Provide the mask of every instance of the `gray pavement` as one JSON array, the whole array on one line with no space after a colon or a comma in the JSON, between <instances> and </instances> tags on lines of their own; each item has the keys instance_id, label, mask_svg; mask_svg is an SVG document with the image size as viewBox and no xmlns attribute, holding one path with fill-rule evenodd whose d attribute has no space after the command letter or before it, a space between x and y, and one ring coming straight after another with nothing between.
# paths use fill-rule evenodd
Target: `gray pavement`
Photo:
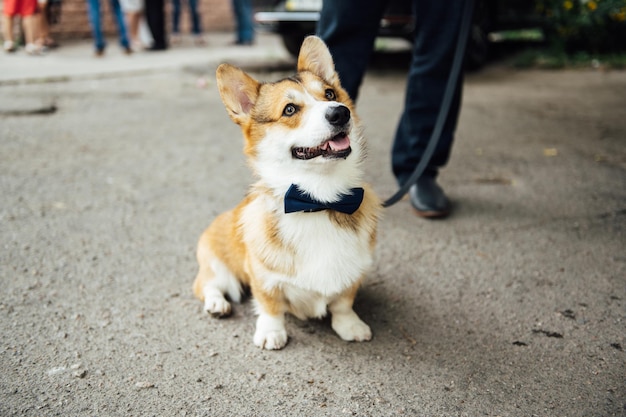
<instances>
[{"instance_id":1,"label":"gray pavement","mask_svg":"<svg viewBox=\"0 0 626 417\"><path fill-rule=\"evenodd\" d=\"M193 252L198 236L216 214L233 206L243 195L251 179L241 152L241 134L223 110L212 75L219 62L228 61L248 68L260 79L279 78L293 65L277 38L264 34L253 48L230 47L231 34L211 34L205 49L187 45L164 52L124 56L112 43L105 58L93 58L89 41L66 45L44 57L0 55L0 277L2 285L0 304L0 415L12 416L297 416L626 416L626 147L626 71L515 71L500 63L468 75L456 146L440 181L456 204L453 216L444 221L425 221L414 216L405 200L386 210L380 229L376 260L354 307L375 333L371 343L344 343L333 333L327 320L304 322L288 319L289 345L275 353L253 347L254 314L250 301L235 306L231 319L208 318L190 292L196 266ZM381 64L368 73L358 105L369 143L367 178L384 198L396 189L389 168L390 143L403 98L404 70Z\"/></svg>"},{"instance_id":2,"label":"gray pavement","mask_svg":"<svg viewBox=\"0 0 626 417\"><path fill-rule=\"evenodd\" d=\"M81 41L65 41L60 48L51 50L43 56L29 56L22 49L13 54L0 54L0 62L2 66L0 73L0 85L35 82L53 82L143 74L182 68L189 65L211 64L225 60L236 61L244 59L247 63L281 61L289 58L288 54L282 47L279 39L270 35L258 37L257 44L252 47L232 47L233 35L229 33L212 33L207 36L208 44L203 47L195 47L191 38L184 38L181 45L172 47L168 50L155 52L142 51L129 55L125 55L115 39L109 39L105 55L101 58L96 58L93 53L93 45L89 40Z\"/></svg>"}]
</instances>

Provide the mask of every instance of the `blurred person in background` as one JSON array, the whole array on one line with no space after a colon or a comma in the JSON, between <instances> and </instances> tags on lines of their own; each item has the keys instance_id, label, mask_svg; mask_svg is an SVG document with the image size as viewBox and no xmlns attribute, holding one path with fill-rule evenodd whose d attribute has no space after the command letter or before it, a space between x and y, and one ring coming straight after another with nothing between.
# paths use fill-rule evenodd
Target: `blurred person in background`
<instances>
[{"instance_id":1,"label":"blurred person in background","mask_svg":"<svg viewBox=\"0 0 626 417\"><path fill-rule=\"evenodd\" d=\"M205 43L204 39L202 36L201 17L198 11L199 0L172 0L173 9L172 10L172 33L171 40L172 44L177 44L181 42L180 21L181 11L181 4L183 1L187 3L189 13L191 21L191 27L195 45L204 45Z\"/></svg>"},{"instance_id":2,"label":"blurred person in background","mask_svg":"<svg viewBox=\"0 0 626 417\"><path fill-rule=\"evenodd\" d=\"M16 17L20 16L25 39L25 52L30 55L38 55L42 53L42 49L37 43L39 19L37 15L38 7L37 0L4 0L3 17L3 34L4 40L3 47L6 53L11 53L17 51L17 44L14 38L14 22Z\"/></svg>"},{"instance_id":3,"label":"blurred person in background","mask_svg":"<svg viewBox=\"0 0 626 417\"><path fill-rule=\"evenodd\" d=\"M248 46L254 44L254 30L252 0L233 0L232 3L233 10L236 20L236 36L235 45L243 45Z\"/></svg>"},{"instance_id":4,"label":"blurred person in background","mask_svg":"<svg viewBox=\"0 0 626 417\"><path fill-rule=\"evenodd\" d=\"M38 0L39 10L39 31L37 44L44 50L58 47L58 43L50 36L50 26L53 24L58 22L60 11L60 7L61 3L60 0Z\"/></svg>"},{"instance_id":5,"label":"blurred person in background","mask_svg":"<svg viewBox=\"0 0 626 417\"><path fill-rule=\"evenodd\" d=\"M132 49L136 51L142 49L142 44L139 33L140 24L143 14L143 0L120 0L121 7L126 16L126 23L127 23L129 39Z\"/></svg>"},{"instance_id":6,"label":"blurred person in background","mask_svg":"<svg viewBox=\"0 0 626 417\"><path fill-rule=\"evenodd\" d=\"M165 7L164 0L145 0L145 16L153 41L149 49L151 51L162 51L167 49L167 44L165 24Z\"/></svg>"},{"instance_id":7,"label":"blurred person in background","mask_svg":"<svg viewBox=\"0 0 626 417\"><path fill-rule=\"evenodd\" d=\"M95 53L96 57L100 57L104 55L106 47L106 40L103 35L101 17L101 7L100 0L87 0L88 6L88 15L94 40ZM126 25L124 17L119 0L110 0L110 4L111 10L114 16L118 31L120 44L123 49L124 53L128 54L132 53L128 37Z\"/></svg>"}]
</instances>

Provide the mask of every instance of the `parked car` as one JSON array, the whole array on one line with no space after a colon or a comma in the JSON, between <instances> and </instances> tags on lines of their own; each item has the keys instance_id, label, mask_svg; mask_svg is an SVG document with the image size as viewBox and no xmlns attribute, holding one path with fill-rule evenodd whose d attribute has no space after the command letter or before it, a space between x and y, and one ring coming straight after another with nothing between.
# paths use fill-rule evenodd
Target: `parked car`
<instances>
[{"instance_id":1,"label":"parked car","mask_svg":"<svg viewBox=\"0 0 626 417\"><path fill-rule=\"evenodd\" d=\"M267 1L257 0L256 5L255 21L260 28L279 34L282 38L284 45L291 55L297 56L301 43L306 36L315 33L316 25L319 18L323 0L281 0ZM475 8L472 27L466 53L466 62L469 67L477 68L483 65L488 59L490 46L490 32L503 28L502 24L511 29L520 26L521 22L526 19L533 7L533 1L523 0L475 0ZM384 15L380 23L379 36L401 38L411 41L415 27L411 1L403 0L390 0Z\"/></svg>"},{"instance_id":2,"label":"parked car","mask_svg":"<svg viewBox=\"0 0 626 417\"><path fill-rule=\"evenodd\" d=\"M280 34L286 48L292 55L297 56L301 43L306 36L315 33L316 24L319 19L323 0L281 0L267 10L255 12L255 20L259 26L267 30ZM397 37L410 39L414 28L414 20L411 11L411 3L406 1L391 1L380 24L380 36Z\"/></svg>"}]
</instances>

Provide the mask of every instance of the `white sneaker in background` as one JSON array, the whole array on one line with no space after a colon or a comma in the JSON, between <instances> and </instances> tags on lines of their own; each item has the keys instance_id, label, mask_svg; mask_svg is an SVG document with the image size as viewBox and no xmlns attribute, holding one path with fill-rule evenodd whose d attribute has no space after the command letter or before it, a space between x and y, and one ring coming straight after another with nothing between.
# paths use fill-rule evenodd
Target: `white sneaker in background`
<instances>
[{"instance_id":1,"label":"white sneaker in background","mask_svg":"<svg viewBox=\"0 0 626 417\"><path fill-rule=\"evenodd\" d=\"M5 40L3 46L4 50L8 53L15 52L16 48L16 46L14 42L10 40Z\"/></svg>"}]
</instances>

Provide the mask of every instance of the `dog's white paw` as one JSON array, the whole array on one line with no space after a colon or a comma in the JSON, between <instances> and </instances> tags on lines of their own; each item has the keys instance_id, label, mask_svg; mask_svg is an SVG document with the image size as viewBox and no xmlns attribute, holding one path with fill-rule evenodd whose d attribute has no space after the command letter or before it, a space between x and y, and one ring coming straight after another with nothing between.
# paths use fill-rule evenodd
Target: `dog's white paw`
<instances>
[{"instance_id":1,"label":"dog's white paw","mask_svg":"<svg viewBox=\"0 0 626 417\"><path fill-rule=\"evenodd\" d=\"M213 316L218 317L228 316L231 312L231 306L229 302L225 298L221 296L211 296L205 298L204 310Z\"/></svg>"},{"instance_id":2,"label":"dog's white paw","mask_svg":"<svg viewBox=\"0 0 626 417\"><path fill-rule=\"evenodd\" d=\"M342 339L346 341L355 341L359 342L372 340L372 333L370 327L359 318L353 311L352 314L332 315L332 328L340 337Z\"/></svg>"},{"instance_id":3,"label":"dog's white paw","mask_svg":"<svg viewBox=\"0 0 626 417\"><path fill-rule=\"evenodd\" d=\"M253 341L255 345L263 349L272 350L282 349L287 344L288 338L284 323L284 316L273 316L266 314L260 314L257 320L257 325Z\"/></svg>"},{"instance_id":4,"label":"dog's white paw","mask_svg":"<svg viewBox=\"0 0 626 417\"><path fill-rule=\"evenodd\" d=\"M254 336L254 344L259 347L263 349L270 350L278 350L283 348L287 343L288 338L286 330L278 331L271 331L267 333L260 332L257 330Z\"/></svg>"}]
</instances>

